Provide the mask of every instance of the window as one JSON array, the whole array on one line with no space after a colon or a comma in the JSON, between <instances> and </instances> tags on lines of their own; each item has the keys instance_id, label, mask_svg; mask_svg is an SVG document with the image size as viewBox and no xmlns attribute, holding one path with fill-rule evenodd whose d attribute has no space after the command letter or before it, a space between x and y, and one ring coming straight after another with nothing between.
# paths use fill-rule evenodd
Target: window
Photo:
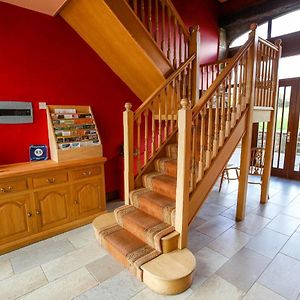
<instances>
[{"instance_id":1,"label":"window","mask_svg":"<svg viewBox=\"0 0 300 300\"><path fill-rule=\"evenodd\" d=\"M300 77L300 55L296 55L296 56L285 57L280 59L279 66L279 79L289 78Z\"/></svg>"},{"instance_id":2,"label":"window","mask_svg":"<svg viewBox=\"0 0 300 300\"><path fill-rule=\"evenodd\" d=\"M272 20L272 26L271 37L275 37L295 32L300 31L300 9L295 11L287 14Z\"/></svg>"},{"instance_id":3,"label":"window","mask_svg":"<svg viewBox=\"0 0 300 300\"><path fill-rule=\"evenodd\" d=\"M250 31L248 31L237 38L231 42L230 46L228 47L231 48L238 47L243 45L248 39L248 38ZM257 27L258 36L262 38L267 39L268 35L268 24L267 22L262 24Z\"/></svg>"}]
</instances>

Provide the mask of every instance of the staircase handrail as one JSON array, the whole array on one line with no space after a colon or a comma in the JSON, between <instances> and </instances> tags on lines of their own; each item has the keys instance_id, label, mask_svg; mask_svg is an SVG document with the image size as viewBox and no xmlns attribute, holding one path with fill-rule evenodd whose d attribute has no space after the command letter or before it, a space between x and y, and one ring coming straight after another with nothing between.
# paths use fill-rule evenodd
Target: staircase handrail
<instances>
[{"instance_id":1,"label":"staircase handrail","mask_svg":"<svg viewBox=\"0 0 300 300\"><path fill-rule=\"evenodd\" d=\"M165 82L158 87L136 110L134 113L134 118L137 119L137 118L151 103L173 80L181 74L184 69L186 69L186 67L194 61L196 54L192 54L181 67L172 73Z\"/></svg>"}]
</instances>

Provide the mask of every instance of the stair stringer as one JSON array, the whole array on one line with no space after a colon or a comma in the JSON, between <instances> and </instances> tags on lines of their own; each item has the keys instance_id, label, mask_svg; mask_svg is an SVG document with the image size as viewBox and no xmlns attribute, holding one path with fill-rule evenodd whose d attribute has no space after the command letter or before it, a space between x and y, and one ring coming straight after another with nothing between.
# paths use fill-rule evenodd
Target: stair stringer
<instances>
[{"instance_id":1,"label":"stair stringer","mask_svg":"<svg viewBox=\"0 0 300 300\"><path fill-rule=\"evenodd\" d=\"M239 142L243 136L246 130L247 122L247 116L250 108L247 108L242 115L236 125L232 130L230 136L226 140L224 144L213 161L209 169L205 172L204 176L198 184L196 188L190 196L189 211L189 224L191 223L198 212L201 208L207 198L215 183L218 179L222 171L235 150Z\"/></svg>"},{"instance_id":2,"label":"stair stringer","mask_svg":"<svg viewBox=\"0 0 300 300\"><path fill-rule=\"evenodd\" d=\"M163 67L163 73L158 66L138 42L136 38L132 35L107 4L104 0L70 0L60 12L60 15L105 62L124 83L143 101L144 101L160 86L166 81L164 74L167 68ZM142 26L140 23L136 26ZM128 13L130 13L129 8L128 6Z\"/></svg>"}]
</instances>

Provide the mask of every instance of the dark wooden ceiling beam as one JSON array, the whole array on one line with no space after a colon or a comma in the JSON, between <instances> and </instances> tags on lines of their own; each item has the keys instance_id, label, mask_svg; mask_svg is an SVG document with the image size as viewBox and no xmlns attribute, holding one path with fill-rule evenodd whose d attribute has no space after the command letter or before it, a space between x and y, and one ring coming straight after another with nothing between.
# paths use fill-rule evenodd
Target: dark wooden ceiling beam
<instances>
[{"instance_id":1,"label":"dark wooden ceiling beam","mask_svg":"<svg viewBox=\"0 0 300 300\"><path fill-rule=\"evenodd\" d=\"M220 26L226 29L227 36L227 40L230 44L230 42L241 34L248 30L251 23L256 23L260 24L265 22L274 17L287 13L296 9L300 9L300 0L260 0L256 5L243 10L238 12L239 13L228 14L222 17L220 21Z\"/></svg>"}]
</instances>

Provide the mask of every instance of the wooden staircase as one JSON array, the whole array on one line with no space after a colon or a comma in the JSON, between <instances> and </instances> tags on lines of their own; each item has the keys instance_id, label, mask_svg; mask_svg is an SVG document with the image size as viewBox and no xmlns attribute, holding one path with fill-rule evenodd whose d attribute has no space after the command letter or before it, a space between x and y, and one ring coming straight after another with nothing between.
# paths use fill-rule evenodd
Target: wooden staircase
<instances>
[{"instance_id":1,"label":"wooden staircase","mask_svg":"<svg viewBox=\"0 0 300 300\"><path fill-rule=\"evenodd\" d=\"M187 240L189 225L203 205L210 191L238 144L242 140L240 175L236 217L237 221L243 220L245 212L253 121L268 120L268 131L261 196L262 204L267 201L275 120L274 110L276 106L278 79L278 63L281 53L281 47L279 42L274 45L257 36L256 25L252 25L248 41L232 59L203 66L199 66L199 28L195 27L188 38L189 44L175 51L183 61L179 65L168 51L166 57L170 63L173 59L174 72L153 92L134 113L131 109L131 103L126 103L123 115L124 133L124 157L125 205L110 213L99 216L93 223L96 235L101 245L105 248L137 277L157 293L166 294L176 294L185 290L190 286L195 265L195 257L187 248ZM138 15L138 7L143 8L144 1L127 1L150 34L153 34L151 22L147 23L145 15ZM166 5L171 1L155 1ZM160 50L165 52L164 45Z\"/></svg>"}]
</instances>

